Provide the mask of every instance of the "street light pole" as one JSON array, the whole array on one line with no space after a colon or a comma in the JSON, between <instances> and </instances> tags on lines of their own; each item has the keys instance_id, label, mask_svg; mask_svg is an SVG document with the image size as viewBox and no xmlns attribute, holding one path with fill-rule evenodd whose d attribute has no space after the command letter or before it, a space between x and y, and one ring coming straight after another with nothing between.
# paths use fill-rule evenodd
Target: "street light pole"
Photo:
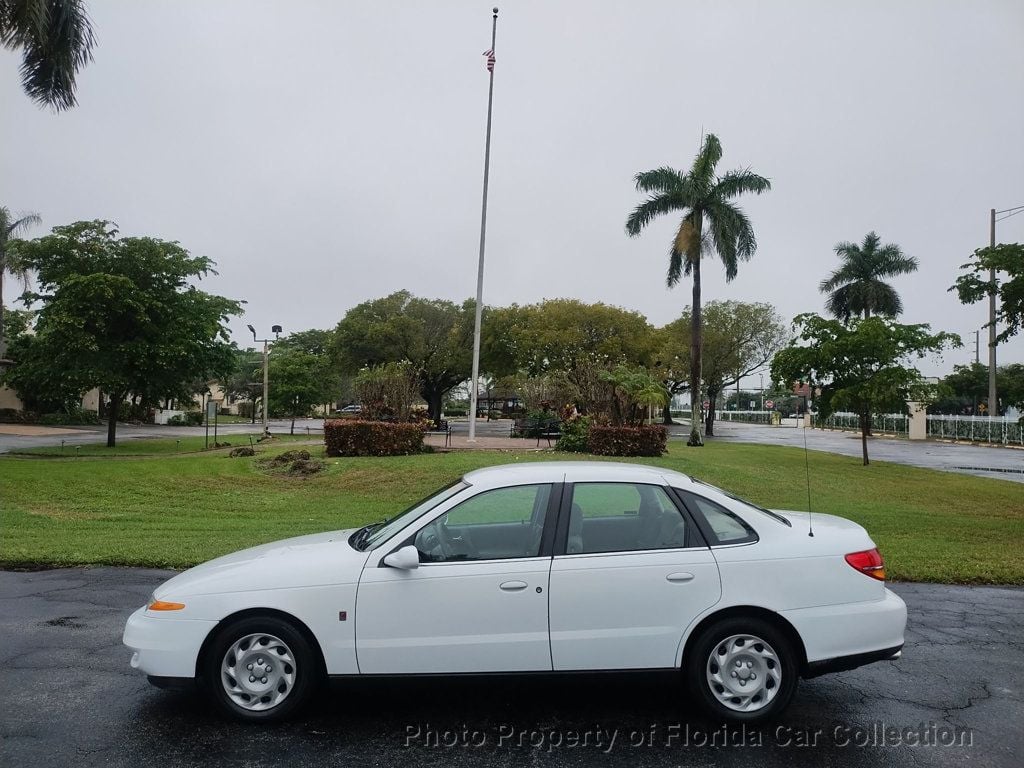
<instances>
[{"instance_id":1,"label":"street light pole","mask_svg":"<svg viewBox=\"0 0 1024 768\"><path fill-rule=\"evenodd\" d=\"M255 343L263 342L263 384L262 407L262 419L263 435L269 435L268 420L269 371L269 337L262 340L257 339L257 332L252 324L247 326L252 334ZM279 339L279 336L283 329L281 325L272 325L272 331L275 335L275 341Z\"/></svg>"},{"instance_id":2,"label":"street light pole","mask_svg":"<svg viewBox=\"0 0 1024 768\"><path fill-rule=\"evenodd\" d=\"M268 402L269 380L269 339L263 339L263 383L262 406L262 420L263 434L265 435L269 433L268 424Z\"/></svg>"},{"instance_id":3,"label":"street light pole","mask_svg":"<svg viewBox=\"0 0 1024 768\"><path fill-rule=\"evenodd\" d=\"M763 373L759 373L760 383L760 410L764 412L764 394Z\"/></svg>"}]
</instances>

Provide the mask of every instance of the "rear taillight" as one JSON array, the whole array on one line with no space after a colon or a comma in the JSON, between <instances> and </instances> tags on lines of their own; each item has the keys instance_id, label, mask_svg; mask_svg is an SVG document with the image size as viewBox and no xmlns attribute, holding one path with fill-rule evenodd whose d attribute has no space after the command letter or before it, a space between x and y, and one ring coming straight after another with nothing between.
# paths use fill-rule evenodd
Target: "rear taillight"
<instances>
[{"instance_id":1,"label":"rear taillight","mask_svg":"<svg viewBox=\"0 0 1024 768\"><path fill-rule=\"evenodd\" d=\"M859 571L873 578L884 581L886 577L883 559L877 548L846 554L845 559L848 564Z\"/></svg>"}]
</instances>

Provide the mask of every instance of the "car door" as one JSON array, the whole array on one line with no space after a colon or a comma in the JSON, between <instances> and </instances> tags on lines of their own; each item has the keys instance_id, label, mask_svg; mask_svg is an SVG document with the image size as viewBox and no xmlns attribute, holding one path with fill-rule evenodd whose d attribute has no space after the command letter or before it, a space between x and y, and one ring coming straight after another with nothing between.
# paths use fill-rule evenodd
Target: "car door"
<instances>
[{"instance_id":1,"label":"car door","mask_svg":"<svg viewBox=\"0 0 1024 768\"><path fill-rule=\"evenodd\" d=\"M370 557L360 579L356 605L356 648L360 674L473 673L508 671L551 671L547 595L554 528L560 485L532 484L485 490L455 505L398 542L384 544L378 558ZM418 547L420 565L407 571L382 564L387 553L409 544Z\"/></svg>"},{"instance_id":2,"label":"car door","mask_svg":"<svg viewBox=\"0 0 1024 768\"><path fill-rule=\"evenodd\" d=\"M554 671L577 670L670 668L678 664L681 638L690 621L721 598L721 584L715 559L692 521L664 487L645 483L579 483L566 487L550 576L549 603L552 662Z\"/></svg>"}]
</instances>

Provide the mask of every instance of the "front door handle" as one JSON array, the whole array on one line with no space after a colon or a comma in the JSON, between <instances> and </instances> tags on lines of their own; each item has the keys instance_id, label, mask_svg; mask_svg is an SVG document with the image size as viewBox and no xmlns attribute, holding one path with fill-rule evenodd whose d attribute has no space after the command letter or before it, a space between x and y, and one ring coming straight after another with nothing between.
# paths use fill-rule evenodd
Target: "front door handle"
<instances>
[{"instance_id":1,"label":"front door handle","mask_svg":"<svg viewBox=\"0 0 1024 768\"><path fill-rule=\"evenodd\" d=\"M507 591L520 591L528 587L528 583L521 581L507 581L500 584L500 589Z\"/></svg>"},{"instance_id":2,"label":"front door handle","mask_svg":"<svg viewBox=\"0 0 1024 768\"><path fill-rule=\"evenodd\" d=\"M669 582L676 583L683 583L691 581L694 579L694 574L687 572L675 572L666 576L666 578Z\"/></svg>"}]
</instances>

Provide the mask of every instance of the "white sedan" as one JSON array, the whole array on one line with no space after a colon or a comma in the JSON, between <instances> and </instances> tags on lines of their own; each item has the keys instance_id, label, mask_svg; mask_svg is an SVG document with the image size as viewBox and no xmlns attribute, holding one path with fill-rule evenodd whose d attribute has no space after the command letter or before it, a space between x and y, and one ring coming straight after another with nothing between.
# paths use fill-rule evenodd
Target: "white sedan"
<instances>
[{"instance_id":1,"label":"white sedan","mask_svg":"<svg viewBox=\"0 0 1024 768\"><path fill-rule=\"evenodd\" d=\"M131 664L162 688L197 682L230 714L248 720L278 720L300 707L323 679L370 675L556 673L596 670L667 670L679 675L691 694L716 718L751 722L779 713L792 699L798 680L900 655L907 615L903 601L885 587L883 560L863 527L836 516L814 514L812 537L806 513L767 511L690 477L660 468L599 462L513 464L474 471L388 521L350 530L303 536L223 556L169 579L127 621L123 640L132 652Z\"/></svg>"}]
</instances>

